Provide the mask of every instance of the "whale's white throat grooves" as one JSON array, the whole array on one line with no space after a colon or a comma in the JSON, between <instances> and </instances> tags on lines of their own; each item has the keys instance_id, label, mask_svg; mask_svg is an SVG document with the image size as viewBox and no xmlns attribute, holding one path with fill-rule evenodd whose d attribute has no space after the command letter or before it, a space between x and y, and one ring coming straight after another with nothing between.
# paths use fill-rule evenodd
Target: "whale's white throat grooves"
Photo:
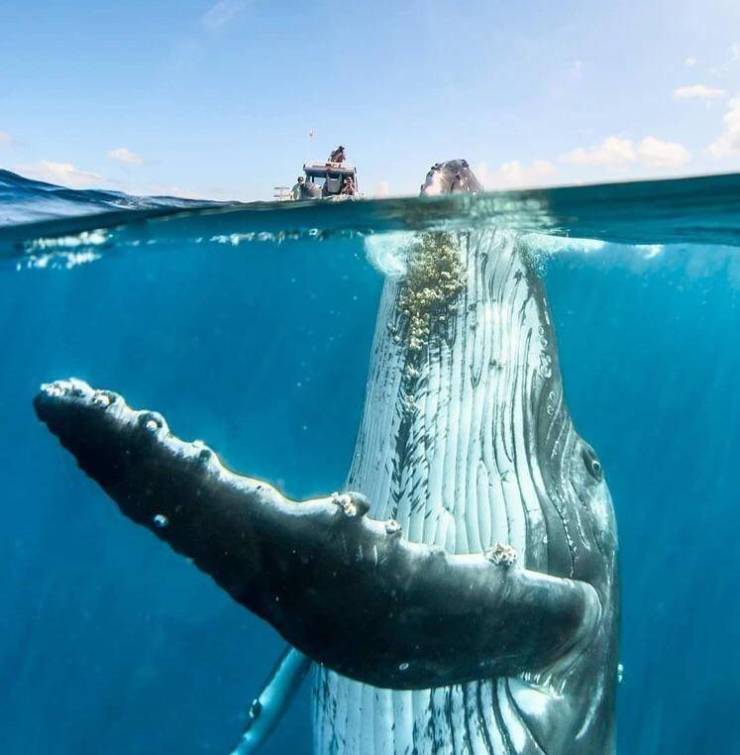
<instances>
[{"instance_id":1,"label":"whale's white throat grooves","mask_svg":"<svg viewBox=\"0 0 740 755\"><path fill-rule=\"evenodd\" d=\"M554 368L546 313L532 294L528 269L514 235L490 230L459 237L464 286L444 336L431 339L428 352L418 365L419 377L409 377L406 345L392 336L399 323L399 291L403 283L387 280L381 302L373 348L365 408L347 488L363 492L372 502L371 516L398 519L409 540L438 544L455 553L479 552L497 543L511 544L527 567L547 571L546 527L540 500L545 486L538 463L533 429L544 412L553 419L547 430L562 437L548 439L554 453L573 442L571 421L564 421L560 382L551 380ZM355 755L470 753L514 753L533 746L532 736L521 713L536 715L541 695L517 679L499 679L446 688L410 692L380 690L319 669L314 687L315 751L320 754Z\"/></svg>"}]
</instances>

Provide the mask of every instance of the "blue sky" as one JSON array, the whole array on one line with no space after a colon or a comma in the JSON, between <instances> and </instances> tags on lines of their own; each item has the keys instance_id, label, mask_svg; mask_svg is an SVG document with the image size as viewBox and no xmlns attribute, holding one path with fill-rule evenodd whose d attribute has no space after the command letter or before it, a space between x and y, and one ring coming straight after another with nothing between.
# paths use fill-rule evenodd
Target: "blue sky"
<instances>
[{"instance_id":1,"label":"blue sky","mask_svg":"<svg viewBox=\"0 0 740 755\"><path fill-rule=\"evenodd\" d=\"M270 198L273 185L292 184L305 159L322 159L340 142L359 168L361 188L368 194L414 194L431 162L466 156L490 188L587 182L740 170L740 2L736 0L660 0L599 2L595 0L450 2L441 0L271 2L261 0L130 0L126 2L46 0L42 3L5 0L0 5L0 166L42 179L78 187L105 186L133 192L244 199Z\"/></svg>"}]
</instances>

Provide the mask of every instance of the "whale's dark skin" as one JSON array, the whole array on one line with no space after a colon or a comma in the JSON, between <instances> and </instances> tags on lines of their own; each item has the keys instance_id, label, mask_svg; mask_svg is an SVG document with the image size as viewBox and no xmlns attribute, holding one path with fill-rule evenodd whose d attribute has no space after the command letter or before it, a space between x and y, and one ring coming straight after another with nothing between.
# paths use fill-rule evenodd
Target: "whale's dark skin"
<instances>
[{"instance_id":1,"label":"whale's dark skin","mask_svg":"<svg viewBox=\"0 0 740 755\"><path fill-rule=\"evenodd\" d=\"M237 601L272 624L295 648L343 675L381 687L417 689L546 667L577 645L588 643L601 612L595 590L585 583L551 577L495 561L495 554L451 555L438 548L407 542L394 523L374 521L367 516L368 503L357 493L299 502L288 500L269 484L237 475L224 468L209 448L174 438L160 414L130 410L121 397L109 391L96 391L81 381L69 380L44 386L34 402L38 416L76 458L80 467L116 501L122 512L191 559Z\"/></svg>"},{"instance_id":2,"label":"whale's dark skin","mask_svg":"<svg viewBox=\"0 0 740 755\"><path fill-rule=\"evenodd\" d=\"M449 236L458 256L456 305L433 324L437 338L418 350L407 338L414 306L434 289L436 272L445 272L450 256L435 258L422 269L421 288L404 290L404 282L387 281L380 307L364 415L347 487L361 491L300 502L288 500L269 484L231 473L204 444L182 442L170 433L161 415L131 410L120 396L71 379L44 386L34 402L38 416L126 514L191 559L240 603L272 624L294 647L319 664L314 687L314 731L316 752L349 755L452 755L613 755L619 602L616 525L602 467L592 448L577 434L566 407L551 319L543 286L520 238L490 228ZM422 187L422 195L480 191L480 186L465 160L434 164ZM248 736L239 754L253 750Z\"/></svg>"}]
</instances>

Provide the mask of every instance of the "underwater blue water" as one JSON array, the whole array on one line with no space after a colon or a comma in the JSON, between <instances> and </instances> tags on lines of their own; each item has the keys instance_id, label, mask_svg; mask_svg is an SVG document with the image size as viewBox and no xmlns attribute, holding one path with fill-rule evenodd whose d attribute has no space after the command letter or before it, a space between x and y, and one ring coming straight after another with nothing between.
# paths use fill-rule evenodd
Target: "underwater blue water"
<instances>
[{"instance_id":1,"label":"underwater blue water","mask_svg":"<svg viewBox=\"0 0 740 755\"><path fill-rule=\"evenodd\" d=\"M574 190L569 195L541 193L467 199L198 210L152 220L152 205L137 205L124 226L121 206L102 206L94 193L74 192L65 199L76 204L62 225L20 226L18 221L42 219L30 210L49 195L4 173L0 210L0 368L0 552L6 555L0 577L0 680L0 752L39 755L226 753L237 740L245 710L283 645L273 630L230 600L211 580L123 517L36 420L30 402L41 382L73 375L123 393L131 405L161 411L180 438L204 438L231 467L275 482L295 497L327 492L342 487L358 426L382 275L367 260L367 233L445 225L463 227L496 222L536 231L606 240L589 244L548 236L534 236L533 245L548 251L541 262L558 335L566 394L577 428L600 453L614 499L621 543L623 680L619 694L619 753L740 753L740 608L739 487L740 430L740 247L740 177ZM265 753L310 753L308 684L265 749ZM68 238L53 245L33 239L62 233ZM77 216L112 209L104 221Z\"/></svg>"}]
</instances>

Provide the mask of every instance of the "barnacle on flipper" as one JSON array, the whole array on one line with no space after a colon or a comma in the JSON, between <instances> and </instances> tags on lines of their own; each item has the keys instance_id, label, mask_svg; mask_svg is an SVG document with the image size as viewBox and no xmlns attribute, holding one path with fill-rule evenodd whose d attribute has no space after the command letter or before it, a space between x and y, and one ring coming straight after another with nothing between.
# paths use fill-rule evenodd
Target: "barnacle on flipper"
<instances>
[{"instance_id":1,"label":"barnacle on flipper","mask_svg":"<svg viewBox=\"0 0 740 755\"><path fill-rule=\"evenodd\" d=\"M408 270L400 291L398 305L401 322L402 338L408 353L407 371L415 371L415 365L429 344L432 337L448 320L455 308L455 302L465 286L463 266L460 257L456 235L443 232L427 232L420 235L419 239L408 252Z\"/></svg>"},{"instance_id":2,"label":"barnacle on flipper","mask_svg":"<svg viewBox=\"0 0 740 755\"><path fill-rule=\"evenodd\" d=\"M510 568L516 564L518 557L516 550L509 544L496 543L493 547L486 550L484 554L489 561L496 565L502 566L505 568Z\"/></svg>"}]
</instances>

